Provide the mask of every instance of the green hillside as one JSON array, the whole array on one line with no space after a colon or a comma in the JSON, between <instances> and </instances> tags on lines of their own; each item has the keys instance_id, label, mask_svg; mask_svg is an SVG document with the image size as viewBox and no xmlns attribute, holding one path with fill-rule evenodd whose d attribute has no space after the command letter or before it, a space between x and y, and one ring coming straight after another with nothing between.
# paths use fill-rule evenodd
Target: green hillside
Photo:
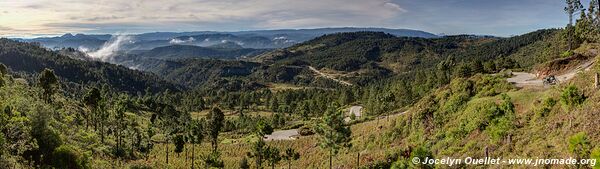
<instances>
[{"instance_id":1,"label":"green hillside","mask_svg":"<svg viewBox=\"0 0 600 169\"><path fill-rule=\"evenodd\" d=\"M262 49L238 48L235 47L231 48L226 48L226 46L221 46L205 47L186 45L171 45L173 46L158 47L153 49L146 52L140 53L141 57L148 58L168 59L173 60L185 58L203 58L226 59L235 59L245 57L250 57L261 53L267 51Z\"/></svg>"},{"instance_id":2,"label":"green hillside","mask_svg":"<svg viewBox=\"0 0 600 169\"><path fill-rule=\"evenodd\" d=\"M593 126L597 125L598 113L597 114L598 93L591 80L598 70L594 69L589 71L580 73L573 79L563 82L559 85L546 88L530 88L516 89L501 79L496 80L492 77L478 75L468 79L454 79L451 84L424 97L409 110L406 116L398 118L394 129L388 133L399 146L405 148L419 149L432 157L453 157L457 158L472 157L482 158L486 156L508 158L578 158L600 158L600 147L596 144L600 139L598 128ZM408 156L399 156L397 161L390 165L399 166L415 166L408 160L415 156L424 158L423 154L419 155L412 154ZM542 165L548 168L552 165ZM464 165L460 167L474 167Z\"/></svg>"},{"instance_id":3,"label":"green hillside","mask_svg":"<svg viewBox=\"0 0 600 169\"><path fill-rule=\"evenodd\" d=\"M159 77L150 74L132 70L124 67L106 63L94 61L86 61L77 59L73 59L67 56L58 54L35 44L23 43L5 39L0 39L0 62L6 65L9 69L15 73L22 73L23 76L32 77L27 80L33 81L36 74L47 68L53 70L60 77L66 81L78 84L93 85L102 85L106 84L115 89L132 93L143 92L147 89L154 92L162 91L166 89L175 90L179 90L179 86L165 81Z\"/></svg>"}]
</instances>

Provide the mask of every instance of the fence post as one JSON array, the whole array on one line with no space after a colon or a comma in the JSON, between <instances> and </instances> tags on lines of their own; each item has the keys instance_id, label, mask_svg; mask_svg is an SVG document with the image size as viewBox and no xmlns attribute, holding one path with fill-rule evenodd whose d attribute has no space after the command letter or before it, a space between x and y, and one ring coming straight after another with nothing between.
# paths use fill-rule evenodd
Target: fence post
<instances>
[{"instance_id":1,"label":"fence post","mask_svg":"<svg viewBox=\"0 0 600 169\"><path fill-rule=\"evenodd\" d=\"M600 79L599 75L600 77L599 73L596 72L595 74L595 78L594 87L595 88L597 89L599 86L599 77Z\"/></svg>"}]
</instances>

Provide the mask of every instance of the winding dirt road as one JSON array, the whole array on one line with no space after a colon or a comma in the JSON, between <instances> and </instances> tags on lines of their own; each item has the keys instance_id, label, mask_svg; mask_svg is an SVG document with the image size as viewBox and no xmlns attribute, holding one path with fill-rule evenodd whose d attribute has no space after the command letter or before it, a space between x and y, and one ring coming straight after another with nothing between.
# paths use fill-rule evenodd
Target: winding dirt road
<instances>
[{"instance_id":1,"label":"winding dirt road","mask_svg":"<svg viewBox=\"0 0 600 169\"><path fill-rule=\"evenodd\" d=\"M513 77L507 79L508 82L515 84L515 86L520 87L543 87L544 85L542 79L538 79L535 74L530 73L526 72L513 72ZM560 81L558 82L566 81L573 78L578 72L583 71L587 71L591 69L594 62L593 58L592 60L588 61L565 73L561 75L556 76L556 78Z\"/></svg>"},{"instance_id":2,"label":"winding dirt road","mask_svg":"<svg viewBox=\"0 0 600 169\"><path fill-rule=\"evenodd\" d=\"M353 84L346 81L341 80L334 77L330 75L324 73L311 66L308 66L309 69L319 75L319 76L333 80L341 84L349 86L352 86Z\"/></svg>"}]
</instances>

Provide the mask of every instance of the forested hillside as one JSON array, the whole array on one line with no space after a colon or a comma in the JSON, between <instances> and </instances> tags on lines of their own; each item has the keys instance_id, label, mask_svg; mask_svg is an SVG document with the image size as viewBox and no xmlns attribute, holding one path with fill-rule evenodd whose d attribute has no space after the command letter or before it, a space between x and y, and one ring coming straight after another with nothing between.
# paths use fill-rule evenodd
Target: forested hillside
<instances>
[{"instance_id":1,"label":"forested hillside","mask_svg":"<svg viewBox=\"0 0 600 169\"><path fill-rule=\"evenodd\" d=\"M11 70L17 73L25 73L25 76L38 73L47 68L55 71L58 76L70 82L82 84L97 85L107 84L111 87L120 91L125 91L133 93L138 92L143 92L147 89L157 92L162 91L166 89L177 90L179 85L175 85L167 82L156 76L138 71L134 71L124 67L101 62L76 60L56 53L34 44L21 43L6 39L0 39L0 62L4 63Z\"/></svg>"},{"instance_id":2,"label":"forested hillside","mask_svg":"<svg viewBox=\"0 0 600 169\"><path fill-rule=\"evenodd\" d=\"M172 60L184 58L199 58L230 59L238 59L240 58L254 56L266 51L266 50L253 49L249 48L223 48L218 46L210 47L205 47L185 45L171 45L173 46L158 47L148 51L141 53L141 57L150 58L168 59Z\"/></svg>"},{"instance_id":3,"label":"forested hillside","mask_svg":"<svg viewBox=\"0 0 600 169\"><path fill-rule=\"evenodd\" d=\"M414 96L407 95L409 102L428 90L447 83L452 77L457 76L465 77L477 73L491 73L510 68L530 68L532 64L525 62L522 66L515 60L525 60L519 53L528 52L530 46L543 43L548 44L559 44L563 42L555 42L559 34L557 30L541 30L524 35L508 38L481 37L464 35L460 36L451 36L435 39L413 38L396 37L386 33L368 32L344 33L328 35L296 45L292 47L273 51L247 60L251 62L237 61L227 61L225 55L232 55L239 56L237 52L225 48L217 50L225 54L217 60L178 60L172 55L183 56L197 55L179 48L207 48L188 46L175 46L167 47L169 52L153 52L164 51L161 47L120 63L136 69L149 71L162 76L171 81L190 87L195 87L200 84L212 84L216 80L220 78L237 81L251 81L260 83L264 86L274 83L285 83L303 86L325 87L327 88L339 86L327 79L317 77L316 73L309 71L308 66L340 75L336 78L349 81L360 86L375 85L381 80L388 82L394 79L402 79L400 83L415 82L406 86L416 86L412 93L421 93ZM550 47L534 54L540 55L535 63L542 62L557 57L554 53L558 53L560 48ZM146 58L151 57L172 60L164 61ZM196 54L203 57L211 57L212 54Z\"/></svg>"}]
</instances>

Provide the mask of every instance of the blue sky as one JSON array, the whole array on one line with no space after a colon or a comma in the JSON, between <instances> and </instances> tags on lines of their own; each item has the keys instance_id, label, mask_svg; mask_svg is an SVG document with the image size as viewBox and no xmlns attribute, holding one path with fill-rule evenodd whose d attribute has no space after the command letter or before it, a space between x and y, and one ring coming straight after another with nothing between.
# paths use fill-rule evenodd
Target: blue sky
<instances>
[{"instance_id":1,"label":"blue sky","mask_svg":"<svg viewBox=\"0 0 600 169\"><path fill-rule=\"evenodd\" d=\"M51 35L58 35L66 33L136 33L160 31L201 31L205 30L220 31L296 28L341 27L375 27L416 29L439 34L480 34L502 36L516 35L544 28L554 28L563 27L568 21L564 10L564 0L125 0L5 0L1 0L0 5L0 36L9 37L19 36L24 37ZM590 0L585 0L581 2L586 6Z\"/></svg>"}]
</instances>

